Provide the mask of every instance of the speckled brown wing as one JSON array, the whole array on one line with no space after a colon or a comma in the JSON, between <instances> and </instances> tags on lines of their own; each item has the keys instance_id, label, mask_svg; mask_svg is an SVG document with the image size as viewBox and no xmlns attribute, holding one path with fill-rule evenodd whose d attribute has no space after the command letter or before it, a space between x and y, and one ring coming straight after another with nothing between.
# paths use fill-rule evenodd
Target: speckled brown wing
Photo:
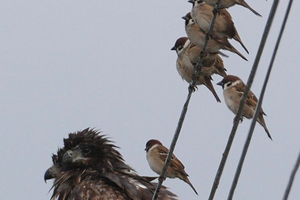
<instances>
[{"instance_id":1,"label":"speckled brown wing","mask_svg":"<svg viewBox=\"0 0 300 200\"><path fill-rule=\"evenodd\" d=\"M223 23L222 29L218 30L219 31L223 34L224 34L225 37L232 38L241 44L241 45L248 54L249 52L246 47L243 43L234 24L234 23L230 14L226 9L221 9L220 12L220 16L216 18L220 20L220 23Z\"/></svg>"},{"instance_id":2,"label":"speckled brown wing","mask_svg":"<svg viewBox=\"0 0 300 200\"><path fill-rule=\"evenodd\" d=\"M184 169L184 165L179 161L181 160L178 160L176 156L173 154L170 161L170 167L171 167L177 171L182 171L180 170ZM169 151L166 147L162 146L158 146L158 150L160 157L164 162L167 156Z\"/></svg>"},{"instance_id":3,"label":"speckled brown wing","mask_svg":"<svg viewBox=\"0 0 300 200\"><path fill-rule=\"evenodd\" d=\"M188 46L187 50L187 54L191 62L194 66L199 62L201 50L202 50L201 48L192 43ZM202 62L203 67L211 67L215 62L216 58L216 54L211 54L213 53L206 52L206 54L203 59Z\"/></svg>"},{"instance_id":4,"label":"speckled brown wing","mask_svg":"<svg viewBox=\"0 0 300 200\"><path fill-rule=\"evenodd\" d=\"M226 26L222 27L224 28L217 31L221 31L226 36L230 38L234 38L234 37L236 33L237 32L233 22L232 19L231 15L229 13L226 9L222 9L221 8L219 17L217 17L217 20L220 20L220 23L222 23Z\"/></svg>"},{"instance_id":5,"label":"speckled brown wing","mask_svg":"<svg viewBox=\"0 0 300 200\"><path fill-rule=\"evenodd\" d=\"M248 106L253 108L255 111L257 104L258 100L255 94L250 90L248 94L248 98L245 101L245 102ZM239 93L240 97L242 98L243 95L246 88L246 84L242 83L241 83L237 85L236 84L236 89ZM261 109L261 113L262 115L266 115L262 108Z\"/></svg>"}]
</instances>

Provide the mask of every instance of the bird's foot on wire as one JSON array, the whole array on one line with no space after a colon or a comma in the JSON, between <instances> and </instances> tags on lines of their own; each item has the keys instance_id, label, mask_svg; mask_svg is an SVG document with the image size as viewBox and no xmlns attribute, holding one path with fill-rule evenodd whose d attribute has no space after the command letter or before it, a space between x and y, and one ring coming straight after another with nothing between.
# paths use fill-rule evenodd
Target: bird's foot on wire
<instances>
[{"instance_id":1,"label":"bird's foot on wire","mask_svg":"<svg viewBox=\"0 0 300 200\"><path fill-rule=\"evenodd\" d=\"M164 178L160 176L158 178L159 182L163 183L162 182L167 178Z\"/></svg>"},{"instance_id":2,"label":"bird's foot on wire","mask_svg":"<svg viewBox=\"0 0 300 200\"><path fill-rule=\"evenodd\" d=\"M198 88L197 86L193 86L190 84L188 88L189 91L194 92L199 89Z\"/></svg>"},{"instance_id":3,"label":"bird's foot on wire","mask_svg":"<svg viewBox=\"0 0 300 200\"><path fill-rule=\"evenodd\" d=\"M242 117L239 119L238 120L236 115L233 121L234 124L236 122L234 121L239 121L241 124L243 121L243 117Z\"/></svg>"}]
</instances>

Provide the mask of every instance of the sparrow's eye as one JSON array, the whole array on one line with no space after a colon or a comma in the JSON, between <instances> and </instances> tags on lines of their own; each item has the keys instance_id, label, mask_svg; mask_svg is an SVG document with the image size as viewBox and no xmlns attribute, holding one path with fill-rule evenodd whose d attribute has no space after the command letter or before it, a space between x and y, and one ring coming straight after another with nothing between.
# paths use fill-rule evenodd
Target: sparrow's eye
<instances>
[{"instance_id":1,"label":"sparrow's eye","mask_svg":"<svg viewBox=\"0 0 300 200\"><path fill-rule=\"evenodd\" d=\"M179 46L178 49L179 51L183 49L183 46Z\"/></svg>"},{"instance_id":2,"label":"sparrow's eye","mask_svg":"<svg viewBox=\"0 0 300 200\"><path fill-rule=\"evenodd\" d=\"M228 87L232 85L232 82L231 81L227 83L226 86Z\"/></svg>"}]
</instances>

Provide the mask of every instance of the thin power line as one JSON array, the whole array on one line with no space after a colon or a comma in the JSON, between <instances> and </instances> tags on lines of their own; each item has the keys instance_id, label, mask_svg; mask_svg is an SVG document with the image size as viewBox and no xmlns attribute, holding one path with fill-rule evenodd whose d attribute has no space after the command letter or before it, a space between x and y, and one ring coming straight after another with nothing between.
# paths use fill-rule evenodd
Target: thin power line
<instances>
[{"instance_id":1,"label":"thin power line","mask_svg":"<svg viewBox=\"0 0 300 200\"><path fill-rule=\"evenodd\" d=\"M280 31L276 43L272 56L268 69L262 89L253 119L252 120L248 136L244 145L241 157L234 177L228 197L228 200L231 200L233 197L235 189L237 185L238 181L243 165L251 140L256 123L256 120L261 109L261 107L266 88L267 88L267 84L270 76L279 46L284 30L289 14L292 3L293 0L290 0ZM274 16L276 12L276 10L278 6L279 0L275 1L274 1L269 17L268 21L269 25L269 29L271 27Z\"/></svg>"},{"instance_id":2,"label":"thin power line","mask_svg":"<svg viewBox=\"0 0 300 200\"><path fill-rule=\"evenodd\" d=\"M200 74L202 66L202 62L204 55L204 53L207 47L208 41L210 38L211 33L217 16L220 5L221 0L218 0L218 1L215 7L214 14L209 27L208 31L206 35L206 39L200 55L200 59L196 66L195 65L195 69L193 77L192 82L189 87L188 91L188 95L180 116L176 130L173 137L172 142L169 149L169 152L165 161L165 163L162 172L159 177L157 186L153 195L152 200L156 200L158 196L159 191L165 178L165 174L170 162L174 150L185 118L190 100L193 92L195 88L196 82Z\"/></svg>"},{"instance_id":3,"label":"thin power line","mask_svg":"<svg viewBox=\"0 0 300 200\"><path fill-rule=\"evenodd\" d=\"M275 0L271 9L268 20L266 24L260 44L253 64L252 69L248 78L247 85L246 90L245 88L244 94L240 102L240 104L238 112L234 120L234 124L231 131L227 144L225 149L216 175L214 181L209 198L209 200L213 200L215 194L219 184L222 174L224 168L226 163L227 158L229 154L231 146L233 142L237 128L239 124L239 119L241 118L243 109L244 108L245 100L247 97L253 82L263 50L267 39L268 35L276 10L279 0Z\"/></svg>"},{"instance_id":4,"label":"thin power line","mask_svg":"<svg viewBox=\"0 0 300 200\"><path fill-rule=\"evenodd\" d=\"M283 200L287 200L292 186L295 176L300 164L300 153L299 153L295 166L291 174L287 187L285 191L285 193L283 199Z\"/></svg>"}]
</instances>

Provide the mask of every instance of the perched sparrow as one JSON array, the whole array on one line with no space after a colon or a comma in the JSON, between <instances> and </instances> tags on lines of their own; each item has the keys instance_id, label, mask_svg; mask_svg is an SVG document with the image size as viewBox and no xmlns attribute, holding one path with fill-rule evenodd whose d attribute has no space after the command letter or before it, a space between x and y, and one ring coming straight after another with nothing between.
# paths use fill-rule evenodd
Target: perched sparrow
<instances>
[{"instance_id":1,"label":"perched sparrow","mask_svg":"<svg viewBox=\"0 0 300 200\"><path fill-rule=\"evenodd\" d=\"M240 43L247 53L249 53L247 49L240 38L240 37L234 25L234 23L230 14L226 9L220 9L219 15L217 15L215 23L212 32L212 37L215 37L220 38L225 37L231 39L233 39ZM212 19L214 14L213 13L214 7L211 6L207 4L202 0L190 0L189 2L193 4L193 7L191 12L191 16L203 31L205 33L207 33L209 29L210 23Z\"/></svg>"},{"instance_id":2,"label":"perched sparrow","mask_svg":"<svg viewBox=\"0 0 300 200\"><path fill-rule=\"evenodd\" d=\"M222 86L223 90L224 97L227 107L235 114L237 114L239 108L240 102L246 88L246 86L240 78L236 76L231 75L227 75L223 80L217 84ZM243 110L242 117L244 117L249 118L247 119L253 118L254 114L257 104L258 100L254 93L250 90L247 98L245 101L244 109ZM262 107L258 116L257 121L265 130L268 135L268 136L272 141L272 138L268 130L264 120L263 115L266 115L263 110Z\"/></svg>"},{"instance_id":3,"label":"perched sparrow","mask_svg":"<svg viewBox=\"0 0 300 200\"><path fill-rule=\"evenodd\" d=\"M221 8L228 8L237 4L249 9L251 11L258 16L262 17L261 16L261 15L252 8L243 0L221 0L220 7ZM212 6L216 6L214 5L219 1L217 0L204 0L206 3Z\"/></svg>"},{"instance_id":4,"label":"perched sparrow","mask_svg":"<svg viewBox=\"0 0 300 200\"><path fill-rule=\"evenodd\" d=\"M151 169L155 172L160 175L162 171L165 161L169 151L165 146L163 146L161 142L157 140L153 139L151 139L146 143L146 147L145 150L147 153L147 160L149 164ZM182 180L191 186L195 193L198 195L197 191L196 190L191 183L188 178L188 174L185 172L184 168L185 168L183 164L176 158L174 154L173 153L171 160L170 159L170 164L167 169L166 174L165 176L169 178L178 178Z\"/></svg>"},{"instance_id":5,"label":"perched sparrow","mask_svg":"<svg viewBox=\"0 0 300 200\"><path fill-rule=\"evenodd\" d=\"M174 47L170 50L176 50L178 57L176 63L177 70L181 77L189 83L193 82L192 81L193 76L195 68L195 63L192 63L189 56L189 50L190 44L189 40L185 37L182 37L177 40ZM211 76L209 75L205 75L201 73L196 81L196 85L205 85L213 94L218 102L220 102L220 100L211 82ZM211 62L209 58L203 63L215 63L213 62L215 61ZM201 72L207 68L214 68L212 67L202 67L202 68ZM199 61L200 53L201 49L199 52L198 59Z\"/></svg>"},{"instance_id":6,"label":"perched sparrow","mask_svg":"<svg viewBox=\"0 0 300 200\"><path fill-rule=\"evenodd\" d=\"M192 18L190 13L189 12L186 16L182 17L185 21L185 29L188 37L190 41L201 48L203 48L205 40L206 40L206 34L200 27ZM230 51L237 54L242 58L247 61L248 61L244 56L229 43L228 38L224 37L218 38L219 37L214 37L212 36L209 40L207 45L207 49L206 50L211 53L219 53L219 50L222 49Z\"/></svg>"},{"instance_id":7,"label":"perched sparrow","mask_svg":"<svg viewBox=\"0 0 300 200\"><path fill-rule=\"evenodd\" d=\"M201 72L203 75L208 76L212 76L213 74L217 74L223 77L224 77L228 74L226 74L226 70L222 59L218 54L214 53L205 52L205 55L202 61L202 65L203 65ZM187 47L186 54L189 58L191 62L194 66L199 62L200 58L200 54L202 50L202 49L189 41L187 37L183 37L188 41L185 42L190 44ZM176 48L177 48L175 42L175 46L171 49Z\"/></svg>"}]
</instances>

